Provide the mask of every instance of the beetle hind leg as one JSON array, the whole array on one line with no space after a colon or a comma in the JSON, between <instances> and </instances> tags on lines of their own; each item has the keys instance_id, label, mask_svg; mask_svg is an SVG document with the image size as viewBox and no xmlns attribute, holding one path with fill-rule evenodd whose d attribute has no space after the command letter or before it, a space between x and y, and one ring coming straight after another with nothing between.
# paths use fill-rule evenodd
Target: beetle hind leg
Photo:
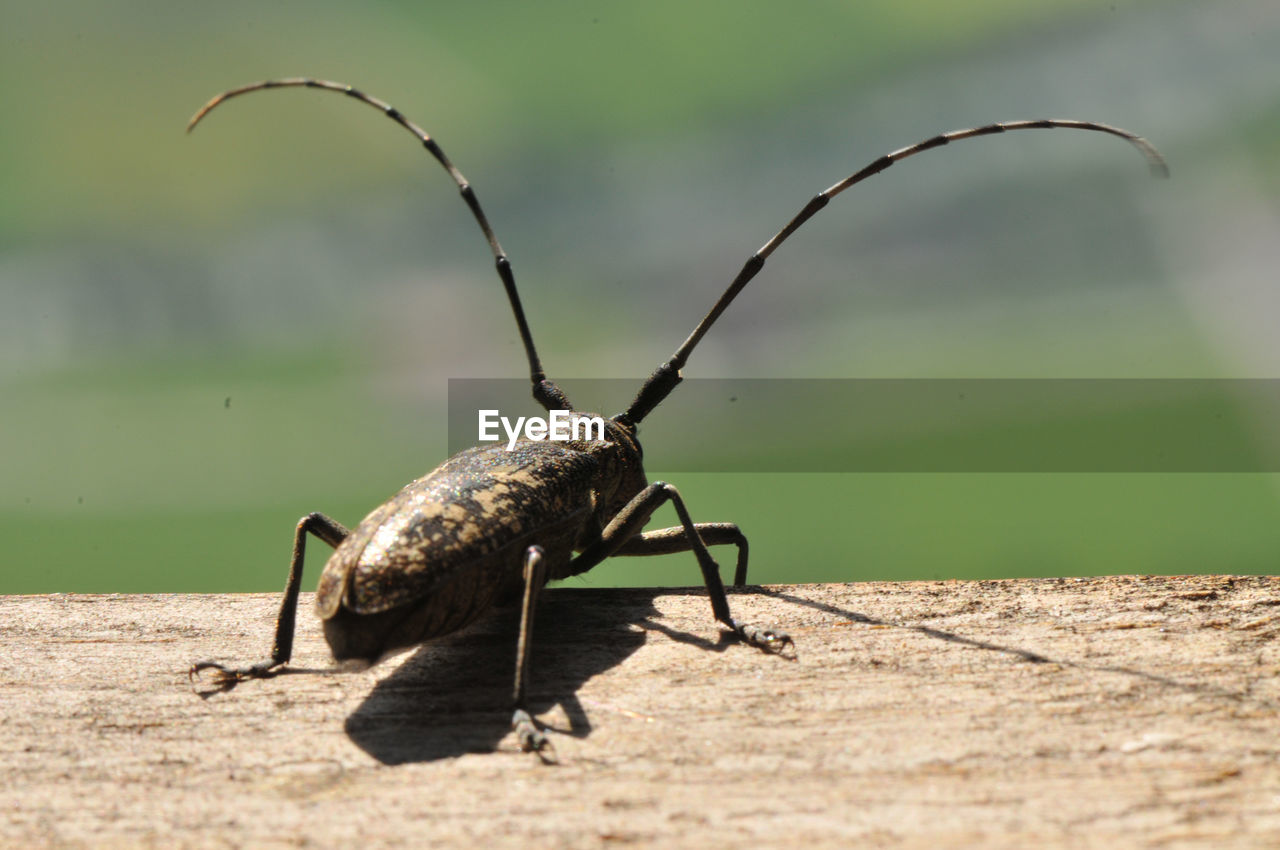
<instances>
[{"instance_id":1,"label":"beetle hind leg","mask_svg":"<svg viewBox=\"0 0 1280 850\"><path fill-rule=\"evenodd\" d=\"M748 557L748 541L737 525L732 523L691 523L692 535L683 525L641 533L631 538L613 554L620 556L646 556L694 551L706 577L707 571L693 541L693 534L706 547L717 545L736 545L738 552L734 581L735 588L746 585ZM783 653L788 646L794 651L794 642L786 632L777 628L740 623L731 617L727 623L743 642L768 652ZM712 574L719 578L718 566L707 552ZM709 592L715 593L708 580Z\"/></svg>"},{"instance_id":2,"label":"beetle hind leg","mask_svg":"<svg viewBox=\"0 0 1280 850\"><path fill-rule=\"evenodd\" d=\"M578 555L570 565L570 575L583 572L611 556L643 556L692 551L698 561L716 620L729 627L743 642L767 652L782 654L790 646L793 654L784 656L794 659L794 640L784 631L777 628L740 623L732 617L718 566L706 546L734 544L738 549L738 559L735 571L735 585L744 585L747 573L747 540L738 527L730 523L694 523L678 491L670 484L659 481L651 484L629 502L610 522L597 541ZM641 529L659 507L667 501L672 503L681 522L680 526L643 533Z\"/></svg>"},{"instance_id":3,"label":"beetle hind leg","mask_svg":"<svg viewBox=\"0 0 1280 850\"><path fill-rule=\"evenodd\" d=\"M192 665L188 672L189 681L194 685L203 671L212 670L212 688L199 692L205 696L230 689L240 682L248 679L269 678L275 676L290 659L296 623L297 606L305 556L305 540L308 532L335 548L348 536L349 532L345 527L321 513L314 512L300 519L296 527L290 570L278 616L271 656L266 660L244 667L230 667L214 661L201 661Z\"/></svg>"}]
</instances>

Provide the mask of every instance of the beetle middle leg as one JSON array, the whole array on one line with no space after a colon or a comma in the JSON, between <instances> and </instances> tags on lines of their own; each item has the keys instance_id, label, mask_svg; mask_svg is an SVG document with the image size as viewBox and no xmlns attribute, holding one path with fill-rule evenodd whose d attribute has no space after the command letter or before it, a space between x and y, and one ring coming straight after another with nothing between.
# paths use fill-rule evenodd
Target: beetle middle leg
<instances>
[{"instance_id":1,"label":"beetle middle leg","mask_svg":"<svg viewBox=\"0 0 1280 850\"><path fill-rule=\"evenodd\" d=\"M546 580L546 566L544 562L544 550L538 546L531 546L526 550L523 571L524 588L513 694L514 710L512 724L523 752L537 752L544 761L554 761L554 749L545 734L538 727L528 710L527 701L527 689L533 625L538 598Z\"/></svg>"},{"instance_id":2,"label":"beetle middle leg","mask_svg":"<svg viewBox=\"0 0 1280 850\"><path fill-rule=\"evenodd\" d=\"M794 642L787 633L778 629L740 623L733 619L717 562L710 555L706 544L735 543L738 547L738 564L735 573L735 584L744 584L746 576L747 540L736 525L724 523L694 524L678 491L670 484L659 481L650 484L617 513L596 542L588 546L571 562L568 574L573 575L586 571L612 555L648 555L692 551L698 561L716 619L731 629L747 643L767 651L779 652ZM682 525L645 534L640 531L656 510L668 500L673 504Z\"/></svg>"},{"instance_id":3,"label":"beetle middle leg","mask_svg":"<svg viewBox=\"0 0 1280 850\"><path fill-rule=\"evenodd\" d=\"M302 518L296 526L290 570L277 621L271 656L266 660L243 667L229 667L215 661L203 661L193 664L189 671L189 678L194 680L202 670L211 669L215 671L214 684L216 690L228 690L240 681L252 678L269 678L279 672L279 668L290 660L296 624L296 614L305 557L305 543L308 532L336 549L350 532L339 523L324 514L314 512Z\"/></svg>"}]
</instances>

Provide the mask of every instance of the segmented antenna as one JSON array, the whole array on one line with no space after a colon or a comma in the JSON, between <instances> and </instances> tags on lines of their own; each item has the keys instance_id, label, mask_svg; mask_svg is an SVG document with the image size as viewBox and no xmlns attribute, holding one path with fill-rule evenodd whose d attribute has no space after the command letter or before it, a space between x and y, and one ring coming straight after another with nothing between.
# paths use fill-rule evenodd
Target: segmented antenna
<instances>
[{"instance_id":1,"label":"segmented antenna","mask_svg":"<svg viewBox=\"0 0 1280 850\"><path fill-rule=\"evenodd\" d=\"M1146 159L1153 177L1169 177L1169 169L1163 157L1154 146L1145 139L1126 130L1099 123L1072 120L1044 119L998 123L945 133L885 155L813 197L797 215L748 259L736 277L712 308L668 361L660 366L647 380L626 412L615 417L619 423L634 427L666 397L682 379L680 373L693 349L733 300L763 267L767 258L801 226L839 194L854 185L888 168L896 162L955 141L1017 130L1061 128L1102 132L1124 139L1138 149Z\"/></svg>"},{"instance_id":2,"label":"segmented antenna","mask_svg":"<svg viewBox=\"0 0 1280 850\"><path fill-rule=\"evenodd\" d=\"M260 90L290 87L305 87L341 93L379 110L415 136L450 175L488 242L494 257L497 271L506 291L528 359L534 398L547 410L572 408L564 393L546 376L539 359L517 290L509 260L499 243L468 181L452 163L434 139L391 105L345 84L312 78L298 77L257 82L229 90L214 97L193 116L187 126L188 133L211 111L225 101L238 96Z\"/></svg>"}]
</instances>

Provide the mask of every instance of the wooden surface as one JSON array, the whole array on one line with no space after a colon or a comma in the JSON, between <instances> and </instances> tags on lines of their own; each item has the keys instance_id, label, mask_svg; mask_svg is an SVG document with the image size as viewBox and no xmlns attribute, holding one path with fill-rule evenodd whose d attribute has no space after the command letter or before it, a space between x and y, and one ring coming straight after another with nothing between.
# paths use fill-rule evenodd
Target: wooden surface
<instances>
[{"instance_id":1,"label":"wooden surface","mask_svg":"<svg viewBox=\"0 0 1280 850\"><path fill-rule=\"evenodd\" d=\"M53 596L0 598L0 843L6 846L503 847L1280 847L1280 653L1280 581L1275 578L1128 578L789 586L732 595L739 619L783 625L797 639L798 661L771 657L721 637L700 591L559 589L548 593L539 616L533 678L535 708L554 727L557 767L517 751L507 728L515 612L506 612L456 638L360 673L298 672L201 699L188 685L186 669L196 659L257 660L268 648L276 599L268 595ZM310 608L304 610L294 664L322 669L328 657Z\"/></svg>"}]
</instances>

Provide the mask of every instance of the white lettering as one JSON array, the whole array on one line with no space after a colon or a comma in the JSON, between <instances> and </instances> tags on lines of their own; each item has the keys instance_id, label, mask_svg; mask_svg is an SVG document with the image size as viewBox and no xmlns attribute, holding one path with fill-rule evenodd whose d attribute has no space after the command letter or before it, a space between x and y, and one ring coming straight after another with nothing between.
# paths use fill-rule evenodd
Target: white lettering
<instances>
[{"instance_id":1,"label":"white lettering","mask_svg":"<svg viewBox=\"0 0 1280 850\"><path fill-rule=\"evenodd\" d=\"M491 430L497 427L499 423L497 419L499 412L498 410L479 410L479 441L495 441L499 439L499 435L495 431Z\"/></svg>"},{"instance_id":2,"label":"white lettering","mask_svg":"<svg viewBox=\"0 0 1280 850\"><path fill-rule=\"evenodd\" d=\"M554 441L569 441L569 430L570 412L566 410L554 410L550 412L550 429L549 438Z\"/></svg>"},{"instance_id":3,"label":"white lettering","mask_svg":"<svg viewBox=\"0 0 1280 850\"><path fill-rule=\"evenodd\" d=\"M523 434L524 439L535 441L551 440L564 442L573 441L605 440L605 426L603 417L579 415L567 410L553 410L549 412L549 419L538 417L518 417L513 421L500 415L500 411L492 409L478 410L478 439L482 442L497 441L502 439L497 432L498 424L505 431L507 443L506 450L511 452Z\"/></svg>"},{"instance_id":4,"label":"white lettering","mask_svg":"<svg viewBox=\"0 0 1280 850\"><path fill-rule=\"evenodd\" d=\"M507 446L507 451L512 451L519 437L521 427L525 421L525 417L517 417L514 429L511 427L510 420L502 416L501 421L509 439Z\"/></svg>"},{"instance_id":5,"label":"white lettering","mask_svg":"<svg viewBox=\"0 0 1280 850\"><path fill-rule=\"evenodd\" d=\"M579 416L573 418L572 427L572 440L589 440L593 439L601 441L605 440L604 433L604 421L600 416L590 417ZM581 423L584 433L580 438L578 427ZM594 437L591 436L593 427L597 429L598 436Z\"/></svg>"}]
</instances>

